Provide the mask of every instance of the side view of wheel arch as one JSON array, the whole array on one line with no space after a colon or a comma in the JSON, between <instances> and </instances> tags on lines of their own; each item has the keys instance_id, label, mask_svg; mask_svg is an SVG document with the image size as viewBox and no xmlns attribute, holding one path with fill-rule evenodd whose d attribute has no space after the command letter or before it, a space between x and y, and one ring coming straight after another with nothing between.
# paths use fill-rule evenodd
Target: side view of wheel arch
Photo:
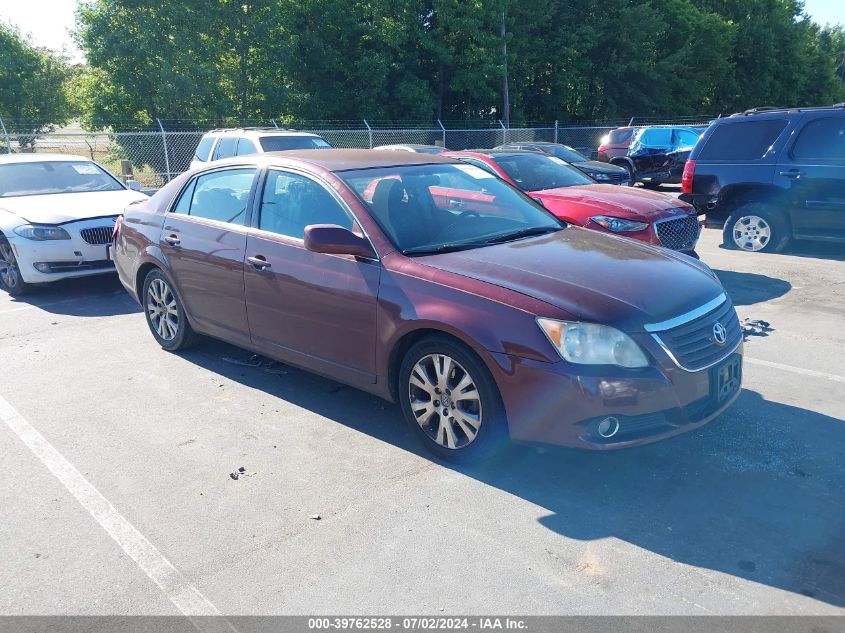
<instances>
[{"instance_id":1,"label":"side view of wheel arch","mask_svg":"<svg viewBox=\"0 0 845 633\"><path fill-rule=\"evenodd\" d=\"M485 360L475 351L470 343L444 329L440 329L430 326L425 326L407 332L398 339L392 348L389 356L387 368L387 376L390 395L394 402L398 401L398 387L399 369L406 353L414 344L423 339L431 337L442 337L460 345L477 357L486 366Z\"/></svg>"}]
</instances>

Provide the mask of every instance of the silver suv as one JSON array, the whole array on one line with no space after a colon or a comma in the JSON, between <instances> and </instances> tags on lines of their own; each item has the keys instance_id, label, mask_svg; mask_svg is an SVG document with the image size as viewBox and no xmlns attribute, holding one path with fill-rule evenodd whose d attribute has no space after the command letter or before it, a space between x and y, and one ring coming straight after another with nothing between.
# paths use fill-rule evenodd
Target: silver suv
<instances>
[{"instance_id":1,"label":"silver suv","mask_svg":"<svg viewBox=\"0 0 845 633\"><path fill-rule=\"evenodd\" d=\"M278 128L231 128L229 129L215 129L205 134L200 141L190 166L192 170L208 162L236 156L259 153L299 149L324 149L333 147L319 135L310 133Z\"/></svg>"}]
</instances>

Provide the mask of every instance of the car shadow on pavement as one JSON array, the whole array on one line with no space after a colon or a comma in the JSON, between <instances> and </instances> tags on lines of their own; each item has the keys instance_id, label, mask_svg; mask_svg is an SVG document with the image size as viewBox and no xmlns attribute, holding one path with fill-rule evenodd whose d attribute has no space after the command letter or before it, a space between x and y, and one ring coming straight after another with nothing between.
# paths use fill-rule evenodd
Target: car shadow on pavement
<instances>
[{"instance_id":1,"label":"car shadow on pavement","mask_svg":"<svg viewBox=\"0 0 845 633\"><path fill-rule=\"evenodd\" d=\"M471 467L442 465L546 509L541 525L565 537L585 541L614 537L676 562L739 577L845 608L845 460L845 422L813 411L765 400L757 393L745 389L733 407L716 421L696 431L659 443L620 451L594 452L552 447L514 446L504 449L487 463ZM432 459L410 434L397 407L368 394L286 365L281 376L223 361L223 357L249 358L249 353L222 343L208 342L182 356L196 364L404 450Z\"/></svg>"},{"instance_id":2,"label":"car shadow on pavement","mask_svg":"<svg viewBox=\"0 0 845 633\"><path fill-rule=\"evenodd\" d=\"M787 281L761 274L713 269L722 284L728 293L735 306L743 306L766 302L783 296L792 289L792 285Z\"/></svg>"},{"instance_id":3,"label":"car shadow on pavement","mask_svg":"<svg viewBox=\"0 0 845 633\"><path fill-rule=\"evenodd\" d=\"M835 261L845 261L845 247L842 243L805 240L792 240L786 248L776 255L783 255L803 258L824 259ZM726 247L724 244L720 244L719 248L725 250L732 250L740 254L739 250ZM743 253L753 257L756 253Z\"/></svg>"},{"instance_id":4,"label":"car shadow on pavement","mask_svg":"<svg viewBox=\"0 0 845 633\"><path fill-rule=\"evenodd\" d=\"M20 307L31 306L53 314L86 317L114 316L141 312L141 308L129 295L119 281L116 275L96 276L62 280L47 284L37 286L28 293L18 297L11 298L6 307L0 308L0 314L5 310L13 311Z\"/></svg>"},{"instance_id":5,"label":"car shadow on pavement","mask_svg":"<svg viewBox=\"0 0 845 633\"><path fill-rule=\"evenodd\" d=\"M845 463L841 457L845 448L845 421L765 399L746 389L727 413L703 429L659 443L615 452L598 453L552 448L515 447L495 462L464 471L471 476L545 508L550 513L539 521L548 529L567 537L585 541L614 537L679 563L720 572L812 598L845 608ZM611 568L612 560L598 565Z\"/></svg>"}]
</instances>

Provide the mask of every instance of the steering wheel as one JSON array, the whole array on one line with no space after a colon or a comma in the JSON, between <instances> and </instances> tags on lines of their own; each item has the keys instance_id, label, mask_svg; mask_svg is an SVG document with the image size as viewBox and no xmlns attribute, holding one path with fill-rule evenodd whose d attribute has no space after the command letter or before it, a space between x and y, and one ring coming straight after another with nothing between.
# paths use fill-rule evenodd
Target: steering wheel
<instances>
[{"instance_id":1,"label":"steering wheel","mask_svg":"<svg viewBox=\"0 0 845 633\"><path fill-rule=\"evenodd\" d=\"M473 211L461 211L456 219L446 225L431 238L435 240L447 233L465 219L474 217L479 218L481 217L480 213Z\"/></svg>"}]
</instances>

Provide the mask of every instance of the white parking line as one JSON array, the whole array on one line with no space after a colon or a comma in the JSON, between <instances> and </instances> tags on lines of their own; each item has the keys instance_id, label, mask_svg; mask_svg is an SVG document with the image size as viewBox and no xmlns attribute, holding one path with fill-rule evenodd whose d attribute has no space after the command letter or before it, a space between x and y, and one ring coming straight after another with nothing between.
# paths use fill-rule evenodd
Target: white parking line
<instances>
[{"instance_id":1,"label":"white parking line","mask_svg":"<svg viewBox=\"0 0 845 633\"><path fill-rule=\"evenodd\" d=\"M743 359L747 363L773 368L802 375L830 380L836 382L845 383L845 376L841 376L824 372L802 368L770 361L753 358L747 356Z\"/></svg>"},{"instance_id":2,"label":"white parking line","mask_svg":"<svg viewBox=\"0 0 845 633\"><path fill-rule=\"evenodd\" d=\"M202 631L212 622L193 619L200 616L221 616L217 608L172 565L157 548L120 514L106 498L32 426L14 409L10 403L0 396L0 418L24 443L38 459L42 462L124 551L159 587L181 613L191 618L195 626ZM220 629L221 619L215 619L215 629Z\"/></svg>"}]
</instances>

